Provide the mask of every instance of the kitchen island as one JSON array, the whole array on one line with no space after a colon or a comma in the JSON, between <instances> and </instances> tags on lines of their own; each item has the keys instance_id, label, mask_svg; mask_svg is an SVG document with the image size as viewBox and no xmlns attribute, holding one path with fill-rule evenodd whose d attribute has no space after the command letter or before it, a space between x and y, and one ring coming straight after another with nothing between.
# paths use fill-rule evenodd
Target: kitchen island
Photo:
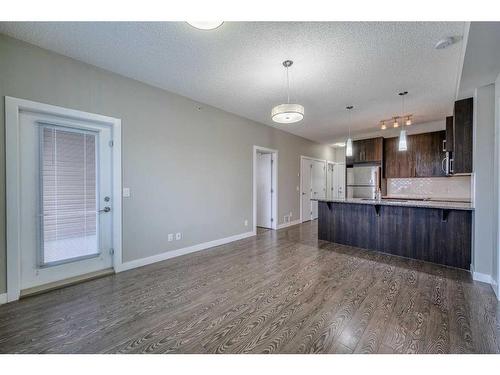
<instances>
[{"instance_id":1,"label":"kitchen island","mask_svg":"<svg viewBox=\"0 0 500 375\"><path fill-rule=\"evenodd\" d=\"M464 269L470 269L471 257L472 217L473 208L470 203L456 202L409 200L378 200L355 198L348 199L318 200L318 236L320 240L358 247Z\"/></svg>"}]
</instances>

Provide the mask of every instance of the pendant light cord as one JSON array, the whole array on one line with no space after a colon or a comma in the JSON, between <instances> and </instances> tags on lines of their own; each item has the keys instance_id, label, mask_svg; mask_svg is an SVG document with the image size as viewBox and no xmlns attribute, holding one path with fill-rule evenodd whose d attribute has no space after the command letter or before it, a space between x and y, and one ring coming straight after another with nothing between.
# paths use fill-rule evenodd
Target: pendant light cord
<instances>
[{"instance_id":1,"label":"pendant light cord","mask_svg":"<svg viewBox=\"0 0 500 375\"><path fill-rule=\"evenodd\" d=\"M348 130L349 138L351 137L351 133L352 117L352 107L349 111L349 128Z\"/></svg>"},{"instance_id":2,"label":"pendant light cord","mask_svg":"<svg viewBox=\"0 0 500 375\"><path fill-rule=\"evenodd\" d=\"M289 105L290 101L290 93L289 76L289 68L287 65L286 69L287 85L287 102Z\"/></svg>"}]
</instances>

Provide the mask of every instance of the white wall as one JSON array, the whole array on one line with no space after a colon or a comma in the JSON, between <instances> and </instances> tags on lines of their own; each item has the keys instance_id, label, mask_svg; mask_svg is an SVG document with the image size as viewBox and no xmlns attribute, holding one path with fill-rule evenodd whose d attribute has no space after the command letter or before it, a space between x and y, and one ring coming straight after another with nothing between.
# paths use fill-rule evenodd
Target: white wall
<instances>
[{"instance_id":1,"label":"white wall","mask_svg":"<svg viewBox=\"0 0 500 375\"><path fill-rule=\"evenodd\" d=\"M495 290L498 298L500 299L500 230L499 226L500 222L499 216L500 212L499 206L500 202L499 198L500 196L500 119L500 76L499 74L495 82L495 123L494 140L495 144L494 159L494 180L493 211L494 219L493 217L494 235L494 248L492 260L493 267L492 274L493 287Z\"/></svg>"},{"instance_id":2,"label":"white wall","mask_svg":"<svg viewBox=\"0 0 500 375\"><path fill-rule=\"evenodd\" d=\"M474 120L473 169L475 173L475 193L474 202L475 206L474 219L472 264L476 278L485 281L493 274L493 264L495 235L494 214L491 209L494 192L494 179L495 169L494 165L495 143L495 107L494 103L495 91L495 85L491 84L476 89L474 96Z\"/></svg>"}]
</instances>

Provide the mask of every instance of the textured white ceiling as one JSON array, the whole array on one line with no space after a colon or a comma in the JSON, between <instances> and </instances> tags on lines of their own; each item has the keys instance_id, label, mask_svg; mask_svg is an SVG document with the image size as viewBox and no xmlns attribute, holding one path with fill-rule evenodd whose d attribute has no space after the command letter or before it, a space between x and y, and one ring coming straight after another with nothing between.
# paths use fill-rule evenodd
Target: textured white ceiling
<instances>
[{"instance_id":1,"label":"textured white ceiling","mask_svg":"<svg viewBox=\"0 0 500 375\"><path fill-rule=\"evenodd\" d=\"M182 22L142 23L127 22L123 23L30 23L0 23L0 32L93 65L124 75L214 106L259 122L264 123L319 142L327 143L346 135L348 122L345 106L352 104L356 107L353 114L353 134L360 134L377 128L379 120L400 113L401 105L397 92L407 89L407 110L416 114L416 123L438 120L450 114L455 96L461 61L462 41L444 50L434 50L434 44L443 37L464 35L465 22L403 22L399 23L359 22L227 22L214 31L199 31ZM285 100L285 72L281 64L284 59L292 59L294 64L290 71L292 100L305 105L305 119L301 123L289 125L275 125L270 119L271 108Z\"/></svg>"}]
</instances>

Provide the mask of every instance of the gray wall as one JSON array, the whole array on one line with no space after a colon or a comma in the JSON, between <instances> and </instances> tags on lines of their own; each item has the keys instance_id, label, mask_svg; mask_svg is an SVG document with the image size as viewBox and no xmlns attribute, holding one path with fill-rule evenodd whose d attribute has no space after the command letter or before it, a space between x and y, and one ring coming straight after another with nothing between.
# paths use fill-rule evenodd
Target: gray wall
<instances>
[{"instance_id":1,"label":"gray wall","mask_svg":"<svg viewBox=\"0 0 500 375\"><path fill-rule=\"evenodd\" d=\"M492 199L494 195L494 163L495 133L495 108L494 104L495 88L495 84L490 84L479 88L475 90L474 101L474 153L475 193L474 201L475 205L474 222L474 248L473 257L474 271L488 275L492 275L493 267L492 262L495 237L494 222L494 214L491 209Z\"/></svg>"},{"instance_id":2,"label":"gray wall","mask_svg":"<svg viewBox=\"0 0 500 375\"><path fill-rule=\"evenodd\" d=\"M88 65L5 36L0 35L0 191L0 293L5 291L5 197L4 96L11 96L116 117L122 119L123 186L131 188L131 197L123 199L123 251L124 261L147 257L167 251L251 231L252 225L252 146L257 145L277 149L279 153L278 176L279 197L278 220L283 223L283 216L291 211L294 220L299 218L299 181L300 154L325 159L333 159L333 149L188 99ZM167 242L167 233L183 232L182 241ZM245 218L249 221L248 227L243 226Z\"/></svg>"}]
</instances>

